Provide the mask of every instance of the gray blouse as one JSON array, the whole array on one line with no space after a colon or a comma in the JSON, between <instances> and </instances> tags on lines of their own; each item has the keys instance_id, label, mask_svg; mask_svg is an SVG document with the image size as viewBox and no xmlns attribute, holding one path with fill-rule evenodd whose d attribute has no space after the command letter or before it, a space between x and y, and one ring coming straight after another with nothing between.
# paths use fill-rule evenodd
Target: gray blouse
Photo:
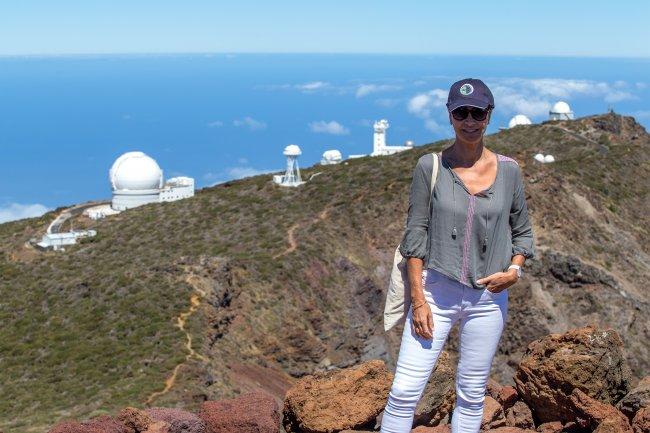
<instances>
[{"instance_id":1,"label":"gray blouse","mask_svg":"<svg viewBox=\"0 0 650 433\"><path fill-rule=\"evenodd\" d=\"M399 250L403 257L415 257L423 259L426 268L431 268L470 287L483 290L487 287L475 281L499 271L506 271L513 255L520 254L529 259L534 256L533 236L525 199L524 189L520 167L514 159L497 154L497 174L494 183L488 188L472 196L462 181L453 171L445 160L438 155L440 163L430 206L429 199L432 169L432 155L428 154L420 158L415 168L410 190L407 225Z\"/></svg>"}]
</instances>

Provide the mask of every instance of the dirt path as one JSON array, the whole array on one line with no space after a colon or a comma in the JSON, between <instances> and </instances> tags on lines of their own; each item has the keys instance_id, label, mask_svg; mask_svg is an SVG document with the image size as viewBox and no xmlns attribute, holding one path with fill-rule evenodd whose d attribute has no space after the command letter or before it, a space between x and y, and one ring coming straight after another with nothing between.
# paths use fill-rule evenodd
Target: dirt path
<instances>
[{"instance_id":1,"label":"dirt path","mask_svg":"<svg viewBox=\"0 0 650 433\"><path fill-rule=\"evenodd\" d=\"M193 287L195 291L190 297L190 306L188 310L179 314L176 320L175 326L179 328L185 335L186 342L185 347L188 352L184 361L180 363L173 369L172 373L165 381L164 388L160 391L154 392L146 399L145 404L150 404L158 397L167 393L174 386L180 368L189 360L193 357L204 362L208 362L208 359L194 350L192 346L192 335L185 329L185 325L188 318L200 307L202 299L206 296L206 292L198 286L202 283L193 274L186 277L185 281Z\"/></svg>"},{"instance_id":2,"label":"dirt path","mask_svg":"<svg viewBox=\"0 0 650 433\"><path fill-rule=\"evenodd\" d=\"M310 225L318 222L324 220L327 216L333 205L329 204L315 217L311 220L305 222L293 224L287 231L287 240L290 246L282 252L272 257L275 259L284 256L296 250L298 243L295 236L295 231L302 226Z\"/></svg>"}]
</instances>

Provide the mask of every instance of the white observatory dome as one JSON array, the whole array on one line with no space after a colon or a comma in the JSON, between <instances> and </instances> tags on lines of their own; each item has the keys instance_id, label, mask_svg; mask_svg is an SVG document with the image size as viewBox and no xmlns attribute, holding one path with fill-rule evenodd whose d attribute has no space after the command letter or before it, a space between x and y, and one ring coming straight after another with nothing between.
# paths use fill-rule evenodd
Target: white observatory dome
<instances>
[{"instance_id":1,"label":"white observatory dome","mask_svg":"<svg viewBox=\"0 0 650 433\"><path fill-rule=\"evenodd\" d=\"M541 153L537 153L534 157L535 160L539 162L544 163L545 161L545 156Z\"/></svg>"},{"instance_id":2,"label":"white observatory dome","mask_svg":"<svg viewBox=\"0 0 650 433\"><path fill-rule=\"evenodd\" d=\"M545 155L544 160L545 163L550 163L555 162L555 160L554 156L549 154L550 155Z\"/></svg>"},{"instance_id":3,"label":"white observatory dome","mask_svg":"<svg viewBox=\"0 0 650 433\"><path fill-rule=\"evenodd\" d=\"M300 147L294 144L289 144L291 145L286 146L284 150L283 155L288 156L297 156L301 155L301 152Z\"/></svg>"},{"instance_id":4,"label":"white observatory dome","mask_svg":"<svg viewBox=\"0 0 650 433\"><path fill-rule=\"evenodd\" d=\"M160 189L163 184L163 174L161 169L155 160L142 152L136 151L134 152L128 152L120 156L113 164L109 172L109 176L113 190L131 190L131 191Z\"/></svg>"},{"instance_id":5,"label":"white observatory dome","mask_svg":"<svg viewBox=\"0 0 650 433\"><path fill-rule=\"evenodd\" d=\"M509 121L508 128L512 128L516 126L523 125L528 125L532 124L531 120L526 116L522 114L517 114Z\"/></svg>"},{"instance_id":6,"label":"white observatory dome","mask_svg":"<svg viewBox=\"0 0 650 433\"><path fill-rule=\"evenodd\" d=\"M562 101L557 101L553 106L550 111L552 113L562 114L566 114L571 113L571 111L570 107L566 102Z\"/></svg>"},{"instance_id":7,"label":"white observatory dome","mask_svg":"<svg viewBox=\"0 0 650 433\"><path fill-rule=\"evenodd\" d=\"M414 141L410 140L406 140L404 144L404 146L409 147L413 147L414 145Z\"/></svg>"},{"instance_id":8,"label":"white observatory dome","mask_svg":"<svg viewBox=\"0 0 650 433\"><path fill-rule=\"evenodd\" d=\"M341 162L342 160L342 154L337 150L328 150L323 153L321 161L321 165L337 164Z\"/></svg>"}]
</instances>

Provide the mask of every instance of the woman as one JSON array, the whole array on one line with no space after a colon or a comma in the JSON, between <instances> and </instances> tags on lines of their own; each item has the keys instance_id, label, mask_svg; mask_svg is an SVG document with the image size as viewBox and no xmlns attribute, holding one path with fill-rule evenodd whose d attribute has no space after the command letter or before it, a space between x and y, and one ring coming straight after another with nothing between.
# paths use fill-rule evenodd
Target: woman
<instances>
[{"instance_id":1,"label":"woman","mask_svg":"<svg viewBox=\"0 0 650 433\"><path fill-rule=\"evenodd\" d=\"M483 137L495 104L492 93L480 79L466 79L454 83L450 88L447 105L450 122L455 132L455 142L438 156L440 163L432 197L430 191L432 160L430 153L420 158L415 169L410 191L407 227L399 250L407 260L407 269L411 293L411 308L407 315L394 379L382 420L381 433L405 433L411 430L415 409L452 326L460 320L460 344L456 383L456 403L451 422L451 433L475 433L479 431L483 412L484 395L492 361L507 318L508 290L521 276L521 269L526 259L534 256L532 229L528 217L521 172L515 160L484 148Z\"/></svg>"}]
</instances>

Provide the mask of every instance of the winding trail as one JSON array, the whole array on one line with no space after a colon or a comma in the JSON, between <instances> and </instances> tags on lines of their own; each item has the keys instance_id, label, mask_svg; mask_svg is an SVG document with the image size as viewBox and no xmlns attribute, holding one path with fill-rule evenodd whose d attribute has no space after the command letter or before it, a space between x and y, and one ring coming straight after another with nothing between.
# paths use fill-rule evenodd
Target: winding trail
<instances>
[{"instance_id":1,"label":"winding trail","mask_svg":"<svg viewBox=\"0 0 650 433\"><path fill-rule=\"evenodd\" d=\"M272 257L275 259L284 256L296 250L298 246L298 243L295 236L295 231L299 228L304 225L308 225L314 224L325 219L332 208L332 204L330 203L313 219L305 222L293 224L287 231L287 240L290 246L282 252L277 254Z\"/></svg>"},{"instance_id":2,"label":"winding trail","mask_svg":"<svg viewBox=\"0 0 650 433\"><path fill-rule=\"evenodd\" d=\"M198 287L200 284L199 278L193 275L188 275L184 280L193 287L195 291L190 297L190 306L188 310L179 314L176 320L175 326L179 328L185 335L186 340L185 347L188 352L183 362L176 365L171 374L165 381L165 386L161 391L157 391L153 393L146 399L145 404L150 404L158 397L167 393L174 386L180 368L189 360L193 357L204 362L208 362L208 359L194 350L192 346L192 335L185 329L185 325L188 318L200 307L202 299L206 296L206 292Z\"/></svg>"}]
</instances>

